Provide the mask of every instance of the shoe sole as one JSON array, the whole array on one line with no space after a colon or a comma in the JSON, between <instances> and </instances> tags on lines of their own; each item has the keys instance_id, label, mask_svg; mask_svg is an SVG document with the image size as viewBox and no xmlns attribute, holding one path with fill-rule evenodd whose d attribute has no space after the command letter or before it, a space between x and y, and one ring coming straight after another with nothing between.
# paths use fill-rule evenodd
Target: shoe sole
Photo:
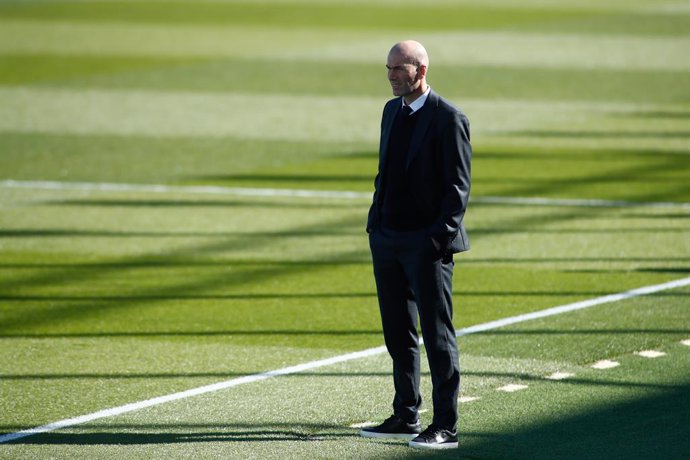
<instances>
[{"instance_id":1,"label":"shoe sole","mask_svg":"<svg viewBox=\"0 0 690 460\"><path fill-rule=\"evenodd\" d=\"M413 439L419 435L419 433L408 434L406 433L381 433L365 431L360 431L360 436L365 438L388 439L400 439L409 440Z\"/></svg>"},{"instance_id":2,"label":"shoe sole","mask_svg":"<svg viewBox=\"0 0 690 460\"><path fill-rule=\"evenodd\" d=\"M409 444L410 447L418 449L436 450L449 449L453 449L458 448L459 444L458 442L450 442L438 444L420 443L411 441Z\"/></svg>"}]
</instances>

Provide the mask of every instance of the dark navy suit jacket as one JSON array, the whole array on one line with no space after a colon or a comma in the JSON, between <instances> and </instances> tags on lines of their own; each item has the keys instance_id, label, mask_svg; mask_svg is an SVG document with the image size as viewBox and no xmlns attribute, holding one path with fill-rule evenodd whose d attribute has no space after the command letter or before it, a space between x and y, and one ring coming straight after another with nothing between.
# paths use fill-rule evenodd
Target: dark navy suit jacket
<instances>
[{"instance_id":1,"label":"dark navy suit jacket","mask_svg":"<svg viewBox=\"0 0 690 460\"><path fill-rule=\"evenodd\" d=\"M455 253L468 250L469 242L463 222L470 191L471 160L472 152L468 119L459 109L431 90L423 108L420 112L407 155L406 174L416 203L410 203L422 213L420 221L425 223L428 235L440 245L442 251ZM388 101L383 110L379 151L379 165L372 205L368 214L367 232L371 232L380 227L380 212L383 200L381 191L386 179L386 158L392 127L397 113L402 107L401 97Z\"/></svg>"}]
</instances>

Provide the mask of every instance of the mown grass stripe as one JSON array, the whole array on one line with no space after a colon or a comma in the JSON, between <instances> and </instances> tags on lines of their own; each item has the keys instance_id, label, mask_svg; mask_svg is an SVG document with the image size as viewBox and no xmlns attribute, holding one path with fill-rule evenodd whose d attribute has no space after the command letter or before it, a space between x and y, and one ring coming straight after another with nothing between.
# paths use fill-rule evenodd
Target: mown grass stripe
<instances>
[{"instance_id":1,"label":"mown grass stripe","mask_svg":"<svg viewBox=\"0 0 690 460\"><path fill-rule=\"evenodd\" d=\"M428 2L413 15L397 1L395 6L371 2L362 3L285 1L237 2L201 2L183 1L167 2L165 8L161 8L159 1L145 1L129 2L100 0L96 3L79 1L39 2L6 2L0 6L0 15L6 18L45 21L65 20L75 22L110 23L159 24L171 26L181 24L234 26L259 25L294 30L316 24L323 28L343 28L359 31L374 30L378 32L408 30L429 31L488 30L523 30L542 31L561 30L614 35L629 34L652 35L686 35L688 20L683 14L670 14L661 8L623 9L606 6L558 3L558 5L505 3L488 5L477 2Z\"/></svg>"},{"instance_id":2,"label":"mown grass stripe","mask_svg":"<svg viewBox=\"0 0 690 460\"><path fill-rule=\"evenodd\" d=\"M0 53L10 53L72 55L129 56L233 58L264 59L273 62L293 61L378 63L383 66L386 54L392 43L401 38L397 31L377 31L334 28L325 33L323 28L313 27L286 29L276 27L236 25L232 27L176 25L147 25L119 23L19 20L0 20ZM595 35L578 33L491 31L461 31L433 32L415 32L416 39L422 41L433 56L432 66L438 64L488 65L497 67L538 68L645 70L690 70L690 63L686 51L690 43L688 36Z\"/></svg>"},{"instance_id":3,"label":"mown grass stripe","mask_svg":"<svg viewBox=\"0 0 690 460\"><path fill-rule=\"evenodd\" d=\"M288 375L367 357L378 355L386 351L385 345L356 352L340 355L325 359L303 363L297 365L232 379L221 382L108 409L77 417L66 419L45 425L0 436L0 443L5 443L38 434L45 433L131 412L191 397L205 394L245 384L257 382L279 376ZM690 277L669 282L640 288L606 296L596 298L526 314L515 316L462 329L457 332L458 337L487 331L530 320L548 317L595 306L651 294L665 290L678 288L690 285Z\"/></svg>"},{"instance_id":4,"label":"mown grass stripe","mask_svg":"<svg viewBox=\"0 0 690 460\"><path fill-rule=\"evenodd\" d=\"M536 27L548 22L580 19L585 20L593 16L612 17L620 14L599 11L594 13L582 8L547 9L539 7L516 7L488 8L478 5L428 4L411 16L406 8L392 8L388 5L380 5L372 2L356 5L344 3L319 4L299 2L201 2L171 2L162 9L159 2L145 1L126 3L100 0L96 5L81 1L41 2L28 5L11 4L0 6L0 14L8 18L20 18L24 19L86 21L100 23L119 22L175 25L174 24L234 25L259 24L292 29L319 24L323 27L345 27L354 29L395 30L406 29L443 30Z\"/></svg>"},{"instance_id":5,"label":"mown grass stripe","mask_svg":"<svg viewBox=\"0 0 690 460\"><path fill-rule=\"evenodd\" d=\"M30 87L0 87L0 133L48 133L66 135L115 135L123 137L138 136L176 138L200 137L215 138L229 137L246 140L271 140L375 143L378 139L381 106L388 96L385 92L380 97L368 96L268 94L231 92L227 93L112 89L40 88ZM678 150L686 146L688 133L682 122L688 107L677 104L642 104L592 100L570 101L545 101L518 99L479 99L449 95L450 99L467 113L471 121L474 141L490 138L505 142L507 138L543 141L553 144L564 141L571 145L575 140L596 142L613 141L620 149L632 145L639 149L642 142L650 142L654 147L679 145ZM639 117L650 114L668 114L661 129L656 122ZM519 117L512 115L518 111L524 114Z\"/></svg>"},{"instance_id":6,"label":"mown grass stripe","mask_svg":"<svg viewBox=\"0 0 690 460\"><path fill-rule=\"evenodd\" d=\"M306 95L353 95L352 80L358 80L357 95L381 98L385 75L380 63L289 61L280 62L281 84L275 85L276 61L272 60L247 58L201 59L196 58L132 57L86 55L22 54L7 54L0 57L0 85L31 85L77 88L81 90L105 88L168 91L191 91L224 93L237 91L237 81L242 81L243 93ZM429 78L439 92L448 95L462 87L464 95L457 100L464 101L467 97L497 100L508 100L517 96L528 100L613 101L663 103L673 104L690 99L690 88L684 84L688 75L682 71L650 71L615 69L503 68L497 73L495 66L444 64L435 62ZM668 115L683 116L683 110Z\"/></svg>"}]
</instances>

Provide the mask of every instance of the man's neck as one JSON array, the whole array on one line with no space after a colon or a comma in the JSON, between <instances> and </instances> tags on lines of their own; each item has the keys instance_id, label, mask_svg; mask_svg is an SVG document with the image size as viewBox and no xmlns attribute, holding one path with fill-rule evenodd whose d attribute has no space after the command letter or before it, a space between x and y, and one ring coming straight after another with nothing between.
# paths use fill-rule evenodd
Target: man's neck
<instances>
[{"instance_id":1,"label":"man's neck","mask_svg":"<svg viewBox=\"0 0 690 460\"><path fill-rule=\"evenodd\" d=\"M406 105L410 105L412 103L420 97L427 91L428 87L428 86L424 80L416 90L409 94L404 96L404 98Z\"/></svg>"}]
</instances>

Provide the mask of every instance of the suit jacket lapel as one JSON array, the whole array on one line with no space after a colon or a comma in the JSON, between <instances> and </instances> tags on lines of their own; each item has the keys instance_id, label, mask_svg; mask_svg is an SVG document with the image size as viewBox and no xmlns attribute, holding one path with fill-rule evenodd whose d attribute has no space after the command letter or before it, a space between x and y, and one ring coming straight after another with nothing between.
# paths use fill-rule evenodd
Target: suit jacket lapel
<instances>
[{"instance_id":1,"label":"suit jacket lapel","mask_svg":"<svg viewBox=\"0 0 690 460\"><path fill-rule=\"evenodd\" d=\"M432 89L420 113L410 144L407 156L406 166L408 169L412 161L420 151L422 142L434 116L434 111L438 104L438 97Z\"/></svg>"}]
</instances>

